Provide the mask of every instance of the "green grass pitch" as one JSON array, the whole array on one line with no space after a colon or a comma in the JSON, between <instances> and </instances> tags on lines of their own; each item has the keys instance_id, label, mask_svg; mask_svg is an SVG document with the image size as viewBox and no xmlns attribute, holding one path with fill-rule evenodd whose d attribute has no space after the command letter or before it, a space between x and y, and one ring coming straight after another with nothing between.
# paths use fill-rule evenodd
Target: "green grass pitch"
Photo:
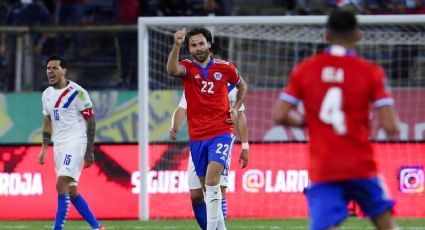
<instances>
[{"instance_id":1,"label":"green grass pitch","mask_svg":"<svg viewBox=\"0 0 425 230\"><path fill-rule=\"evenodd\" d=\"M192 230L199 229L194 220L153 220L149 221L121 220L103 220L102 222L105 226L107 230L158 230L162 229L167 230ZM271 220L259 219L235 219L226 221L227 228L230 230L243 230L275 230L279 229L296 230L301 230L308 229L308 221L305 219L275 219ZM18 230L23 229L39 230L52 229L53 221L0 221L0 230ZM374 229L370 222L364 219L350 218L339 228L342 230L370 230ZM425 230L425 219L398 219L396 220L400 230ZM89 226L84 221L67 221L64 230L90 230Z\"/></svg>"}]
</instances>

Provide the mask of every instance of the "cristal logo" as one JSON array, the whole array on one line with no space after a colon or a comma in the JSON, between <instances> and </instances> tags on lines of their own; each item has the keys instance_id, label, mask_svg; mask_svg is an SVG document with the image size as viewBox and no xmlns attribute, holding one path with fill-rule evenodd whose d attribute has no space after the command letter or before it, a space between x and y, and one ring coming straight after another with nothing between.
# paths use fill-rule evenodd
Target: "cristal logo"
<instances>
[{"instance_id":1,"label":"cristal logo","mask_svg":"<svg viewBox=\"0 0 425 230\"><path fill-rule=\"evenodd\" d=\"M264 172L257 169L249 169L243 176L243 189L248 192L256 193L260 191L260 189L264 187L265 181Z\"/></svg>"},{"instance_id":2,"label":"cristal logo","mask_svg":"<svg viewBox=\"0 0 425 230\"><path fill-rule=\"evenodd\" d=\"M406 167L401 167L399 171L399 188L401 192L406 193L420 193L424 192L425 183L424 176L424 170L422 166L410 166Z\"/></svg>"}]
</instances>

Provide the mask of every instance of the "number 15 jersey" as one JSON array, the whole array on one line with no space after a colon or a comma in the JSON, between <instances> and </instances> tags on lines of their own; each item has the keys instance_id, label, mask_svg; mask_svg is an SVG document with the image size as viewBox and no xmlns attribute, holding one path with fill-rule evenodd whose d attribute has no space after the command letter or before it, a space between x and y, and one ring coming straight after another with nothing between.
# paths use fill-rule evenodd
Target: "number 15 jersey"
<instances>
[{"instance_id":1,"label":"number 15 jersey","mask_svg":"<svg viewBox=\"0 0 425 230\"><path fill-rule=\"evenodd\" d=\"M369 113L371 104L375 107L392 105L393 101L384 85L385 75L382 68L357 56L351 51L339 46L332 46L326 52L310 57L299 64L291 74L289 83L280 95L280 99L295 105L300 100L304 102L305 116L310 142L310 159L309 166L311 181L316 182L325 182L377 176L377 165L372 147L369 141L370 129Z\"/></svg>"},{"instance_id":2,"label":"number 15 jersey","mask_svg":"<svg viewBox=\"0 0 425 230\"><path fill-rule=\"evenodd\" d=\"M234 133L234 125L226 123L226 119L230 118L229 112L230 106L228 96L228 84L237 85L240 81L240 77L234 65L219 59L212 59L204 68L194 61L186 59L179 62L185 69L185 73L183 80L185 95L187 102L187 120L190 140L206 140L224 133Z\"/></svg>"}]
</instances>

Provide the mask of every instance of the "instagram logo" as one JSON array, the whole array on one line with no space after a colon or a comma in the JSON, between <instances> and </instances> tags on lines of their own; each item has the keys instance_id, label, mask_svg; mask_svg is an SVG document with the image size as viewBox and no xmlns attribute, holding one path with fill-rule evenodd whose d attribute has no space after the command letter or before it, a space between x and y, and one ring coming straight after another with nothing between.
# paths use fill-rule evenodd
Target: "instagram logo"
<instances>
[{"instance_id":1,"label":"instagram logo","mask_svg":"<svg viewBox=\"0 0 425 230\"><path fill-rule=\"evenodd\" d=\"M425 185L424 176L424 170L422 166L411 166L409 167L401 167L399 171L399 188L401 192L406 193L420 193L424 192L424 183Z\"/></svg>"}]
</instances>

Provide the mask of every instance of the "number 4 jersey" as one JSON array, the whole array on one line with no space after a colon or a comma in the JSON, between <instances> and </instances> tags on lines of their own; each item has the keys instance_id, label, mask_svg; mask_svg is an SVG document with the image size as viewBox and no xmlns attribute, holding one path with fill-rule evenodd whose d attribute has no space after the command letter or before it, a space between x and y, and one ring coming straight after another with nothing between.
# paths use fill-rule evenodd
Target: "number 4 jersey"
<instances>
[{"instance_id":1,"label":"number 4 jersey","mask_svg":"<svg viewBox=\"0 0 425 230\"><path fill-rule=\"evenodd\" d=\"M235 67L228 62L218 59L212 59L205 68L193 61L185 59L179 63L185 68L185 74L183 80L185 95L187 102L187 116L190 140L206 140L224 133L234 133L234 126L225 122L230 117L229 111L230 107L228 96L228 84L237 85L240 81L239 75Z\"/></svg>"},{"instance_id":2,"label":"number 4 jersey","mask_svg":"<svg viewBox=\"0 0 425 230\"><path fill-rule=\"evenodd\" d=\"M310 160L309 165L311 181L316 182L322 182L377 176L377 165L372 147L369 141L370 129L369 117L371 104L375 107L392 105L394 101L390 96L384 85L385 75L382 68L357 56L351 51L339 46L332 46L327 51L309 58L300 63L291 74L289 83L280 95L280 99L295 105L301 100L304 104L305 116L310 142Z\"/></svg>"},{"instance_id":3,"label":"number 4 jersey","mask_svg":"<svg viewBox=\"0 0 425 230\"><path fill-rule=\"evenodd\" d=\"M86 123L85 118L93 117L92 103L86 90L74 82L68 80L67 86L61 89L56 89L50 85L42 94L43 114L51 117L52 131L52 139L55 145L58 144L62 144L74 139L83 138L86 140Z\"/></svg>"}]
</instances>

